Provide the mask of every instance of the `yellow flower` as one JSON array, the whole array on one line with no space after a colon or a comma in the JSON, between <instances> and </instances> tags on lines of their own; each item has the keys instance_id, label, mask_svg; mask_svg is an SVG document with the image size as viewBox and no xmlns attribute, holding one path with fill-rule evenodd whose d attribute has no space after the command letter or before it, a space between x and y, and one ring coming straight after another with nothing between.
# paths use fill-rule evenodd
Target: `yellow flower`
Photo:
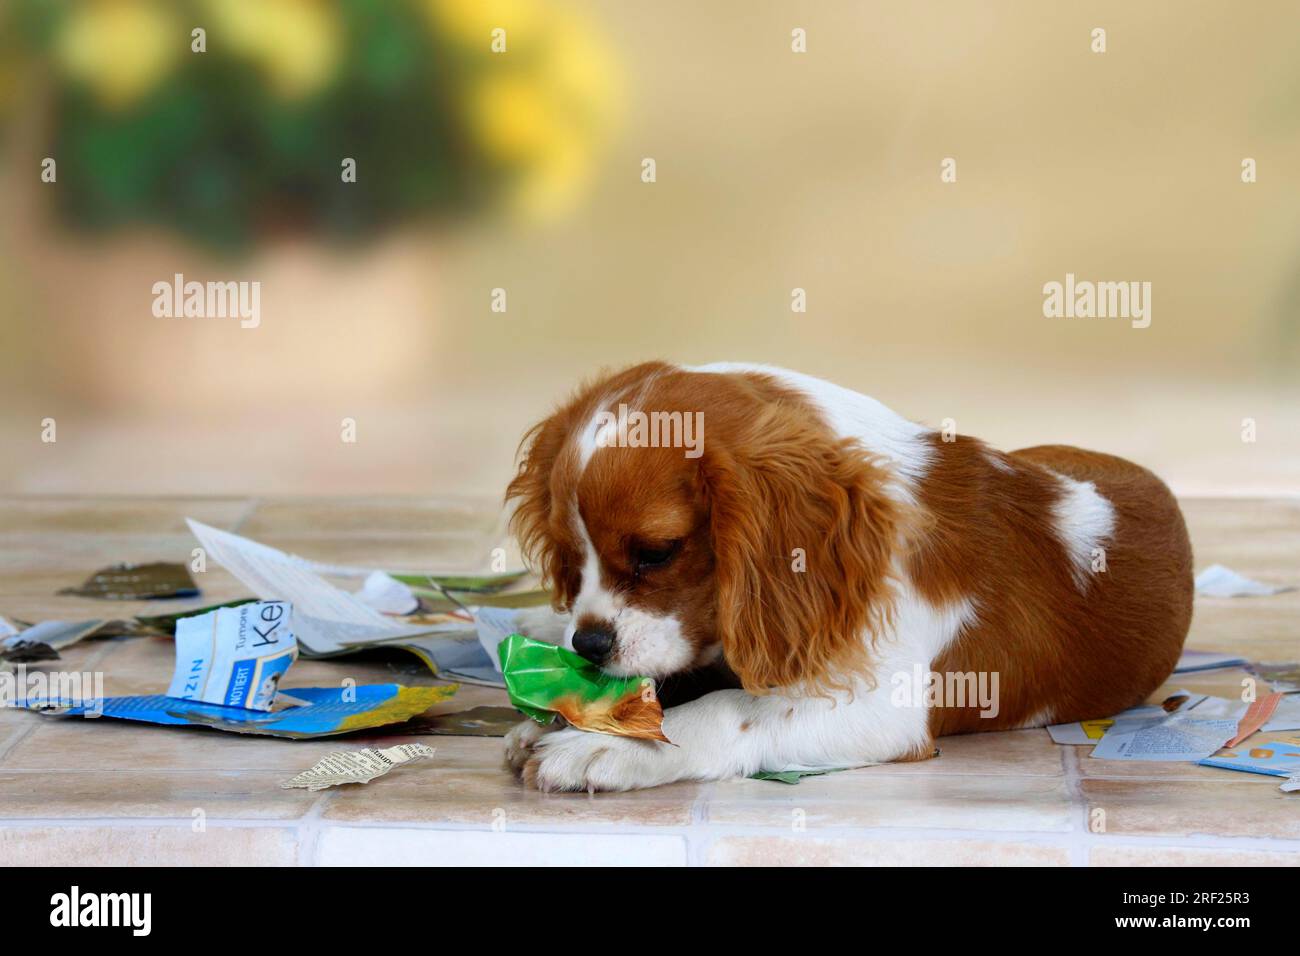
<instances>
[{"instance_id":1,"label":"yellow flower","mask_svg":"<svg viewBox=\"0 0 1300 956\"><path fill-rule=\"evenodd\" d=\"M511 197L513 208L526 218L537 220L550 219L573 206L584 186L591 176L593 157L590 143L579 137L561 134L554 139L549 149L517 182Z\"/></svg>"},{"instance_id":2,"label":"yellow flower","mask_svg":"<svg viewBox=\"0 0 1300 956\"><path fill-rule=\"evenodd\" d=\"M509 164L527 162L545 149L558 117L553 114L553 105L535 79L518 73L489 76L473 94L470 110L471 121L479 143L493 159Z\"/></svg>"},{"instance_id":3,"label":"yellow flower","mask_svg":"<svg viewBox=\"0 0 1300 956\"><path fill-rule=\"evenodd\" d=\"M548 85L594 130L603 130L609 126L622 105L623 93L620 70L611 52L590 22L580 17L558 11L553 21L555 27L544 72Z\"/></svg>"},{"instance_id":4,"label":"yellow flower","mask_svg":"<svg viewBox=\"0 0 1300 956\"><path fill-rule=\"evenodd\" d=\"M535 0L425 0L426 9L436 25L469 48L491 52L492 30L500 28L506 30L506 48L508 56L515 43L526 44L531 40L548 15Z\"/></svg>"},{"instance_id":5,"label":"yellow flower","mask_svg":"<svg viewBox=\"0 0 1300 956\"><path fill-rule=\"evenodd\" d=\"M217 43L226 43L234 52L252 59L265 73L275 94L286 99L297 99L318 91L330 81L339 62L342 43L340 24L326 0L209 0L207 7L214 24L209 40L209 50Z\"/></svg>"},{"instance_id":6,"label":"yellow flower","mask_svg":"<svg viewBox=\"0 0 1300 956\"><path fill-rule=\"evenodd\" d=\"M189 50L190 35L169 10L159 3L148 0L92 0L78 5L63 23L55 42L54 59L59 68L76 80L87 84L106 105L115 108L128 106L156 85L171 69L179 55Z\"/></svg>"},{"instance_id":7,"label":"yellow flower","mask_svg":"<svg viewBox=\"0 0 1300 956\"><path fill-rule=\"evenodd\" d=\"M508 54L484 60L483 76L471 88L466 109L470 128L486 159L504 168L514 179L513 206L533 219L549 217L570 205L590 175L595 153L607 134L621 98L618 70L608 51L586 21L557 9L525 46L508 47Z\"/></svg>"}]
</instances>

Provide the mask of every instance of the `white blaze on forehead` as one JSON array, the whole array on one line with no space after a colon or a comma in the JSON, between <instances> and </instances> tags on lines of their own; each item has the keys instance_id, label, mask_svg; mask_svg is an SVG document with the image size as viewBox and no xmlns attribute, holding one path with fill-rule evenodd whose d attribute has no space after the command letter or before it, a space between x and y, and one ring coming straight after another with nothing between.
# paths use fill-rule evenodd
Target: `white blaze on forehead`
<instances>
[{"instance_id":1,"label":"white blaze on forehead","mask_svg":"<svg viewBox=\"0 0 1300 956\"><path fill-rule=\"evenodd\" d=\"M574 521L583 549L584 556L580 587L573 608L575 622L580 615L590 615L612 623L623 607L623 597L602 586L599 555L588 533L584 522L574 503Z\"/></svg>"},{"instance_id":2,"label":"white blaze on forehead","mask_svg":"<svg viewBox=\"0 0 1300 956\"><path fill-rule=\"evenodd\" d=\"M1070 560L1072 574L1080 590L1086 590L1092 571L1095 550L1104 547L1113 534L1115 525L1115 511L1113 505L1098 492L1093 482L1082 482L1057 474L1062 493L1052 506L1054 526Z\"/></svg>"},{"instance_id":3,"label":"white blaze on forehead","mask_svg":"<svg viewBox=\"0 0 1300 956\"><path fill-rule=\"evenodd\" d=\"M597 402L591 417L577 435L576 446L580 468L585 470L596 450L602 447L610 447L616 445L618 424L614 411L620 401L637 407L646 400L651 386L659 376L655 374L649 376L633 394L623 393L620 398L608 393Z\"/></svg>"},{"instance_id":4,"label":"white blaze on forehead","mask_svg":"<svg viewBox=\"0 0 1300 956\"><path fill-rule=\"evenodd\" d=\"M617 425L611 421L602 401L577 437L576 446L580 468L585 470L596 450L611 443L611 436L606 433ZM577 522L581 524L580 517Z\"/></svg>"}]
</instances>

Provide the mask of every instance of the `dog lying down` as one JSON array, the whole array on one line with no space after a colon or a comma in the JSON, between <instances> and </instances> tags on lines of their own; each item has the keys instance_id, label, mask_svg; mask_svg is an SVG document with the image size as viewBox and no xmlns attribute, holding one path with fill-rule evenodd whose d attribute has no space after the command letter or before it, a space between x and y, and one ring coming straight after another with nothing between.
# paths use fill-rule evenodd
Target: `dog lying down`
<instances>
[{"instance_id":1,"label":"dog lying down","mask_svg":"<svg viewBox=\"0 0 1300 956\"><path fill-rule=\"evenodd\" d=\"M521 547L555 594L558 613L530 613L521 627L531 636L566 646L613 676L650 676L658 682L668 743L611 736L525 720L507 737L507 762L529 786L545 790L622 790L791 769L823 769L930 757L936 736L1067 722L1120 711L1144 700L1173 671L1191 620L1192 554L1182 515L1169 489L1148 470L1115 456L1064 446L1042 446L1004 453L968 436L946 436L902 418L869 397L808 376L771 367L730 364L688 367L648 362L589 383L525 435L519 470L506 492Z\"/></svg>"}]
</instances>

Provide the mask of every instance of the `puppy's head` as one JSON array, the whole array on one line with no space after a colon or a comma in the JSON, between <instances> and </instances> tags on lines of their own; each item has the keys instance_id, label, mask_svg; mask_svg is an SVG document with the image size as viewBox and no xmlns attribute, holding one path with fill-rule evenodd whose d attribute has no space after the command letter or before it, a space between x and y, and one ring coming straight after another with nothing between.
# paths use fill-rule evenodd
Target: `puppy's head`
<instances>
[{"instance_id":1,"label":"puppy's head","mask_svg":"<svg viewBox=\"0 0 1300 956\"><path fill-rule=\"evenodd\" d=\"M615 675L671 676L723 658L749 691L759 693L776 687L837 688L870 673L870 640L888 614L890 558L898 533L898 505L885 490L888 476L853 443L836 437L804 397L762 373L691 373L651 362L601 379L583 389L525 436L519 471L506 492L516 507L511 521L525 551L554 592L556 607L574 615L569 637L573 649Z\"/></svg>"}]
</instances>

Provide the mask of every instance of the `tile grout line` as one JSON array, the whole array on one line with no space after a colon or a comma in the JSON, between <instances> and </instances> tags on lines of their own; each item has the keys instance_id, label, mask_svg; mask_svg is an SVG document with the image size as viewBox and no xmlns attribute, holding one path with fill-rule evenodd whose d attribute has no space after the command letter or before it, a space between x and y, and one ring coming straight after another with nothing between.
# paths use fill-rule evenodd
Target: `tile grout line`
<instances>
[{"instance_id":1,"label":"tile grout line","mask_svg":"<svg viewBox=\"0 0 1300 956\"><path fill-rule=\"evenodd\" d=\"M318 847L323 830L322 821L327 804L332 801L333 793L328 790L323 792L303 816L299 818L297 830L298 840L298 866L317 867Z\"/></svg>"},{"instance_id":2,"label":"tile grout line","mask_svg":"<svg viewBox=\"0 0 1300 956\"><path fill-rule=\"evenodd\" d=\"M1071 745L1062 756L1068 796L1071 809L1071 838L1068 849L1071 866L1084 867L1090 865L1090 854L1087 846L1088 808L1082 789L1082 782L1076 749Z\"/></svg>"},{"instance_id":3,"label":"tile grout line","mask_svg":"<svg viewBox=\"0 0 1300 956\"><path fill-rule=\"evenodd\" d=\"M690 820L685 838L686 846L686 867L696 867L705 865L707 849L711 842L707 808L716 789L716 782L706 781L701 784L700 789L692 803L690 810Z\"/></svg>"},{"instance_id":4,"label":"tile grout line","mask_svg":"<svg viewBox=\"0 0 1300 956\"><path fill-rule=\"evenodd\" d=\"M36 731L38 725L34 723L29 723L24 729L11 739L2 747L0 747L0 772L12 772L3 767L4 761L11 752L16 749L18 745L24 741Z\"/></svg>"},{"instance_id":5,"label":"tile grout line","mask_svg":"<svg viewBox=\"0 0 1300 956\"><path fill-rule=\"evenodd\" d=\"M807 837L851 838L873 843L891 843L919 839L941 843L962 840L1068 848L1082 835L1074 830L1050 831L992 830L965 828L918 827L854 827L814 826L802 832ZM294 818L209 818L209 824L234 829L297 829L305 823L321 831L333 828L359 830L409 830L432 833L481 833L488 837L495 832L479 823L460 823L449 821L434 823L379 821L357 823L325 820L323 803ZM1300 854L1300 839L1269 837L1229 837L1211 834L1175 835L1119 834L1085 837L1086 843L1164 848L1256 850ZM511 832L526 835L579 836L601 838L668 836L689 837L694 823L663 827L650 824L612 825L604 831L587 826L544 823L512 823ZM189 828L192 821L189 817L71 818L0 818L0 829L21 829L36 826L57 829L73 829L89 826L128 829L159 827L174 829ZM712 824L708 828L712 836L748 836L789 837L789 827L748 824Z\"/></svg>"}]
</instances>

